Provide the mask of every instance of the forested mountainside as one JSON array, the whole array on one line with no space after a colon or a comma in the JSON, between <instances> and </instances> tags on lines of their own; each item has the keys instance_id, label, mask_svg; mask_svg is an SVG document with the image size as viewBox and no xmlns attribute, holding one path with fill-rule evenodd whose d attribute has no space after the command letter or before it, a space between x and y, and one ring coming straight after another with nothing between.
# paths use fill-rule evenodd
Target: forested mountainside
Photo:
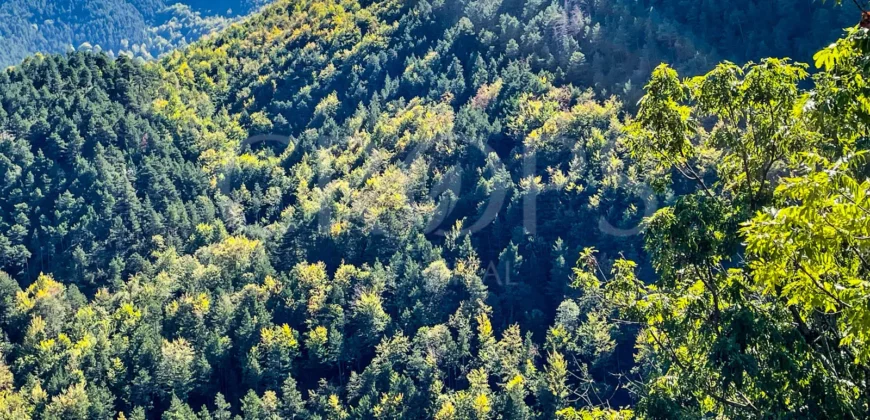
<instances>
[{"instance_id":1,"label":"forested mountainside","mask_svg":"<svg viewBox=\"0 0 870 420\"><path fill-rule=\"evenodd\" d=\"M218 33L151 63L93 51L32 56L0 75L0 419L278 419L498 419L746 418L765 417L862 418L870 416L870 309L870 193L866 156L870 107L867 91L870 37L866 29L839 30L834 4L794 9L819 21L800 38L757 36L758 27L674 35L721 20L781 19L785 35L799 31L791 12L748 1L739 11L704 2L678 7L630 1L576 3L499 0L369 1L280 0ZM744 65L708 61L744 57L775 47L802 56L837 32L843 38L815 54L813 69L784 58ZM628 111L614 93L643 98Z\"/></svg>"},{"instance_id":2,"label":"forested mountainside","mask_svg":"<svg viewBox=\"0 0 870 420\"><path fill-rule=\"evenodd\" d=\"M591 0L587 1L572 0L558 4L565 13L543 15L546 25L539 28L543 32L526 34L531 45L547 37L546 31L554 31L557 38L574 38L584 47L576 59L595 64L584 70L584 83L593 83L597 91L610 91L625 96L633 104L640 96L640 87L654 66L661 62L670 62L689 75L706 72L722 59L742 63L770 56L790 57L800 61L809 61L813 53L839 37L841 28L854 24L854 12L834 7L833 2L806 0L783 2L744 0L727 2L703 1L618 0L614 1ZM44 2L29 0L9 0L0 4L0 37L6 46L0 53L0 66L14 65L32 53L64 53L71 50L97 48L113 55L125 54L148 59L159 56L225 27L242 16L266 4L269 0L188 0L177 3L167 0L103 0ZM523 5L511 5L510 16L521 18ZM481 20L477 25L497 23ZM501 24L501 30L516 30ZM497 22L515 26L515 22Z\"/></svg>"},{"instance_id":3,"label":"forested mountainside","mask_svg":"<svg viewBox=\"0 0 870 420\"><path fill-rule=\"evenodd\" d=\"M7 0L0 3L0 39L5 47L0 52L0 68L17 64L27 56L38 52L47 53L63 53L75 49L99 48L113 55L127 54L148 59L185 45L232 22L235 16L242 16L264 4L267 0L242 0L186 1L178 3L161 0L69 0L57 1Z\"/></svg>"}]
</instances>

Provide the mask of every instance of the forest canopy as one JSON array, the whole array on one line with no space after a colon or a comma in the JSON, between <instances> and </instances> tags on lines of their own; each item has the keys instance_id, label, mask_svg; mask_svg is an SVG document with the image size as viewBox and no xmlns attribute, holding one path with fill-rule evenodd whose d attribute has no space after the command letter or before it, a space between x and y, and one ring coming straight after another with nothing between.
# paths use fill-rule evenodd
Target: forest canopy
<instances>
[{"instance_id":1,"label":"forest canopy","mask_svg":"<svg viewBox=\"0 0 870 420\"><path fill-rule=\"evenodd\" d=\"M378 1L280 0L212 35L151 62L92 50L30 56L0 75L0 419L396 419L867 418L870 414L870 171L868 164L870 32L857 26L841 31L835 4L801 4L791 9L748 0L736 5L702 2L559 2L498 0ZM778 21L777 37L767 38L746 22L761 16ZM787 58L748 59L766 51L806 58L810 64ZM792 12L814 21L812 31L802 31ZM702 32L725 16L728 30Z\"/></svg>"}]
</instances>

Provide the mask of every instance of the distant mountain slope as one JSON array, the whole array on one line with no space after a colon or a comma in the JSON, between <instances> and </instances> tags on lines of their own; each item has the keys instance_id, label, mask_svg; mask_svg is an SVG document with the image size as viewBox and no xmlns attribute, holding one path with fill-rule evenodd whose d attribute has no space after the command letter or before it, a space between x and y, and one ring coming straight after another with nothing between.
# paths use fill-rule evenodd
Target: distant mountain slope
<instances>
[{"instance_id":1,"label":"distant mountain slope","mask_svg":"<svg viewBox=\"0 0 870 420\"><path fill-rule=\"evenodd\" d=\"M232 17L244 15L268 0L240 0L196 1L175 4L162 0L109 0L59 1L11 0L0 3L0 39L5 47L0 51L0 67L16 64L26 56L37 52L56 53L89 45L97 46L115 55L124 52L145 58L149 58L177 47L181 47L205 34L224 27Z\"/></svg>"}]
</instances>

